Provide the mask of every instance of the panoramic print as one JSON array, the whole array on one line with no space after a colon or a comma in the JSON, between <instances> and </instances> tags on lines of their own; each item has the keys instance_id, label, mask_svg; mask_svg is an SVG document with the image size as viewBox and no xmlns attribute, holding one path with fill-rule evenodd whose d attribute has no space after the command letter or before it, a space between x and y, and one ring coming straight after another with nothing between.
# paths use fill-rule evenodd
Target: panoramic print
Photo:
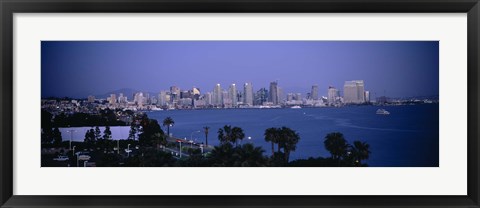
<instances>
[{"instance_id":1,"label":"panoramic print","mask_svg":"<svg viewBox=\"0 0 480 208\"><path fill-rule=\"evenodd\" d=\"M439 167L439 41L41 41L41 167L273 167Z\"/></svg>"}]
</instances>

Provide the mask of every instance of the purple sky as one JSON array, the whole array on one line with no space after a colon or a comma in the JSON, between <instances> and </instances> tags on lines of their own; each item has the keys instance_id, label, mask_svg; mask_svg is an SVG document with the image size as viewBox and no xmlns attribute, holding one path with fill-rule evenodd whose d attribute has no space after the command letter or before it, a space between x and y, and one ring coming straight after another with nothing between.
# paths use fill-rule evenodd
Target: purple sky
<instances>
[{"instance_id":1,"label":"purple sky","mask_svg":"<svg viewBox=\"0 0 480 208\"><path fill-rule=\"evenodd\" d=\"M299 92L304 95L309 92L313 84L319 84L320 95L326 95L328 86L333 86L343 91L343 85L345 80L365 80L365 89L371 91L372 97L384 95L391 97L420 96L439 95L439 45L437 41L42 41L41 46L41 83L42 97L54 96L61 97L66 96L78 98L101 94L124 88L130 88L147 92L158 92L174 85L184 89L190 89L194 86L199 87L202 93L213 90L215 84L219 83L226 89L232 82L242 86L246 82L252 82L255 92L262 87L268 88L270 82L277 80L285 92Z\"/></svg>"}]
</instances>

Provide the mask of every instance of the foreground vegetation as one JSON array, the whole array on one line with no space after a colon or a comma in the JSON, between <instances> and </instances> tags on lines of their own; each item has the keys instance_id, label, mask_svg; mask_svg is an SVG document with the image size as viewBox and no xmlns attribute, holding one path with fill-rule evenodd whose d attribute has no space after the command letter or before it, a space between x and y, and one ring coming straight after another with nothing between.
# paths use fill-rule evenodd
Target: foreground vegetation
<instances>
[{"instance_id":1,"label":"foreground vegetation","mask_svg":"<svg viewBox=\"0 0 480 208\"><path fill-rule=\"evenodd\" d=\"M294 130L287 127L274 127L266 129L264 133L265 141L271 143L271 149L267 152L262 148L249 143L244 143L245 135L242 128L234 126L226 125L216 132L220 144L216 146L208 146L208 135L212 132L207 125L204 129L206 144L186 144L179 150L180 141L168 136L175 123L173 119L168 117L160 124L168 130L166 135L157 120L149 119L146 114L136 114L131 124L128 140L112 140L110 128L106 126L102 133L97 125L86 132L84 142L76 142L62 141L62 136L54 119L42 119L42 149L46 151L42 152L42 166L83 166L79 162L79 153L91 155L90 163L94 162L93 166L118 167L343 167L368 166L364 161L368 159L371 153L367 142L355 141L350 145L341 132L328 133L323 139L325 148L330 152L330 157L309 158L290 161L290 154L295 151L297 144L301 139L299 134ZM67 156L68 160L61 162L51 162L52 158L61 155ZM74 146L71 150L70 145Z\"/></svg>"}]
</instances>

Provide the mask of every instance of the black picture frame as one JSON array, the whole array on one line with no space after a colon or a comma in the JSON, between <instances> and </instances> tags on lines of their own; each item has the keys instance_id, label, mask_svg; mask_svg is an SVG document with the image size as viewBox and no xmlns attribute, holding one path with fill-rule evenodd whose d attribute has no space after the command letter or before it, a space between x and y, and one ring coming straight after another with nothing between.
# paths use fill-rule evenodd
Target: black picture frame
<instances>
[{"instance_id":1,"label":"black picture frame","mask_svg":"<svg viewBox=\"0 0 480 208\"><path fill-rule=\"evenodd\" d=\"M370 207L374 206L389 207L480 207L479 140L478 122L479 108L479 62L480 58L479 35L480 5L478 0L411 0L407 1L393 0L280 0L142 0L86 0L82 1L74 0L0 0L1 18L1 48L0 61L1 65L0 104L1 125L0 130L0 207L188 207ZM116 13L118 12L135 13L152 13L156 12L175 13L200 12L227 13L308 13L324 12L335 13L416 13L420 12L431 13L467 13L468 23L468 169L468 194L464 196L373 196L369 195L361 196L35 196L13 195L13 120L13 71L13 13Z\"/></svg>"}]
</instances>

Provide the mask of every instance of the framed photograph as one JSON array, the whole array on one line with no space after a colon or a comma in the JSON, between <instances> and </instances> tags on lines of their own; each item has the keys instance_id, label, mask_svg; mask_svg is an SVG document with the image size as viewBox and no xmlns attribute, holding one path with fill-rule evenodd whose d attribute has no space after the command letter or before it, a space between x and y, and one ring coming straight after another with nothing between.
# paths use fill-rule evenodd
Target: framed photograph
<instances>
[{"instance_id":1,"label":"framed photograph","mask_svg":"<svg viewBox=\"0 0 480 208\"><path fill-rule=\"evenodd\" d=\"M479 207L478 83L479 79L479 0L455 1L321 1L178 1L55 1L2 1L1 66L1 152L0 203L2 207L41 207L62 206L101 207L105 206L194 207L326 207L387 206L413 207L424 206Z\"/></svg>"}]
</instances>

